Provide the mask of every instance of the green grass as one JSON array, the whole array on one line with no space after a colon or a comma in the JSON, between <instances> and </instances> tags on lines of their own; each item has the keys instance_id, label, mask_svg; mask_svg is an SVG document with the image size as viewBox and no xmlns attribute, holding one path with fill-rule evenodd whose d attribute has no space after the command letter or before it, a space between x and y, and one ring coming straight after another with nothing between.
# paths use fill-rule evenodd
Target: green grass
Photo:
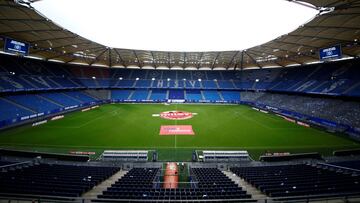
<instances>
[{"instance_id":1,"label":"green grass","mask_svg":"<svg viewBox=\"0 0 360 203\"><path fill-rule=\"evenodd\" d=\"M279 152L304 152L317 151L325 155L330 154L333 150L355 148L359 147L359 143L343 137L315 129L303 127L286 121L277 116L258 112L247 106L239 105L174 105L152 104L108 104L87 112L77 112L65 115L64 119L49 122L43 125L34 127L26 126L0 132L0 146L10 148L41 151L66 153L71 150L92 151L99 153L105 149L155 149L159 151L159 160L187 161L191 159L192 150L207 149L228 150L237 149L248 150L255 160L266 151ZM159 136L160 125L173 125L175 124L187 124L192 125L196 136ZM166 120L159 117L151 117L155 114L165 111L175 109L199 113L191 119L179 121Z\"/></svg>"}]
</instances>

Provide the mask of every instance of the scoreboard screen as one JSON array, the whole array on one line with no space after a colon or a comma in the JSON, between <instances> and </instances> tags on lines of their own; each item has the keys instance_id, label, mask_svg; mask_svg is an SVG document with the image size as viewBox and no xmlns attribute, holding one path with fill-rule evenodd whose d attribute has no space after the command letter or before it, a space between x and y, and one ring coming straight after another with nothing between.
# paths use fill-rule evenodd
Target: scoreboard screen
<instances>
[{"instance_id":1,"label":"scoreboard screen","mask_svg":"<svg viewBox=\"0 0 360 203\"><path fill-rule=\"evenodd\" d=\"M4 48L5 52L13 53L18 54L24 55L28 55L29 49L29 44L24 42L23 42L8 38L6 38L5 41Z\"/></svg>"},{"instance_id":2,"label":"scoreboard screen","mask_svg":"<svg viewBox=\"0 0 360 203\"><path fill-rule=\"evenodd\" d=\"M321 62L322 61L333 59L338 59L342 57L341 47L340 45L336 45L331 47L320 49L319 54Z\"/></svg>"}]
</instances>

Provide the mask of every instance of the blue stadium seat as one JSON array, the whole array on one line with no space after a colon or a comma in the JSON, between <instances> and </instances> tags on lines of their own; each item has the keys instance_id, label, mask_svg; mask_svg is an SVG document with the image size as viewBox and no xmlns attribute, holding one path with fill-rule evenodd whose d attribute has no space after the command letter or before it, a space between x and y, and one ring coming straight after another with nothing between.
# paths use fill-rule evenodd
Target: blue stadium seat
<instances>
[{"instance_id":1,"label":"blue stadium seat","mask_svg":"<svg viewBox=\"0 0 360 203\"><path fill-rule=\"evenodd\" d=\"M166 100L167 98L166 99L167 95L167 90L152 90L150 98L152 100Z\"/></svg>"},{"instance_id":2,"label":"blue stadium seat","mask_svg":"<svg viewBox=\"0 0 360 203\"><path fill-rule=\"evenodd\" d=\"M129 97L132 91L130 90L112 90L111 93L111 97L112 99L125 100L129 99Z\"/></svg>"},{"instance_id":3,"label":"blue stadium seat","mask_svg":"<svg viewBox=\"0 0 360 203\"><path fill-rule=\"evenodd\" d=\"M183 100L184 98L184 90L169 90L169 99L178 99Z\"/></svg>"},{"instance_id":4,"label":"blue stadium seat","mask_svg":"<svg viewBox=\"0 0 360 203\"><path fill-rule=\"evenodd\" d=\"M186 99L193 102L196 102L200 100L203 100L201 93L201 91L199 90L186 90Z\"/></svg>"},{"instance_id":5,"label":"blue stadium seat","mask_svg":"<svg viewBox=\"0 0 360 203\"><path fill-rule=\"evenodd\" d=\"M29 94L25 95L17 95L4 97L18 104L26 107L38 113L50 112L54 110L56 110L62 108L62 106L56 104L42 98L36 95L32 94Z\"/></svg>"},{"instance_id":6,"label":"blue stadium seat","mask_svg":"<svg viewBox=\"0 0 360 203\"><path fill-rule=\"evenodd\" d=\"M240 99L240 92L236 91L221 91L221 93L223 97L224 100L227 101L238 101L239 103Z\"/></svg>"},{"instance_id":7,"label":"blue stadium seat","mask_svg":"<svg viewBox=\"0 0 360 203\"><path fill-rule=\"evenodd\" d=\"M215 101L219 101L221 100L220 96L217 91L203 91L203 94L205 98L205 100Z\"/></svg>"},{"instance_id":8,"label":"blue stadium seat","mask_svg":"<svg viewBox=\"0 0 360 203\"><path fill-rule=\"evenodd\" d=\"M135 90L131 97L132 100L147 100L147 99L149 92L148 90L144 90L138 89L139 90Z\"/></svg>"}]
</instances>

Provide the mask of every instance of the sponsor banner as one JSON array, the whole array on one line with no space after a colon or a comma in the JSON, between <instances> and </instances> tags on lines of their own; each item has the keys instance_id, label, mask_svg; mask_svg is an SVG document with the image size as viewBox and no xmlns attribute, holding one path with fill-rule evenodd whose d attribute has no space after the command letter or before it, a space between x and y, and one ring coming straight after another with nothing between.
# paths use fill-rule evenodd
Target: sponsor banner
<instances>
[{"instance_id":1,"label":"sponsor banner","mask_svg":"<svg viewBox=\"0 0 360 203\"><path fill-rule=\"evenodd\" d=\"M297 122L293 119L285 117L283 117L284 119L290 122L294 123Z\"/></svg>"},{"instance_id":2,"label":"sponsor banner","mask_svg":"<svg viewBox=\"0 0 360 203\"><path fill-rule=\"evenodd\" d=\"M81 110L83 112L91 110L91 108L85 108Z\"/></svg>"},{"instance_id":3,"label":"sponsor banner","mask_svg":"<svg viewBox=\"0 0 360 203\"><path fill-rule=\"evenodd\" d=\"M67 110L79 107L78 105L73 105L75 106L71 106L65 107L65 110Z\"/></svg>"},{"instance_id":4,"label":"sponsor banner","mask_svg":"<svg viewBox=\"0 0 360 203\"><path fill-rule=\"evenodd\" d=\"M183 99L170 99L166 102L173 103L183 103L186 101Z\"/></svg>"},{"instance_id":5,"label":"sponsor banner","mask_svg":"<svg viewBox=\"0 0 360 203\"><path fill-rule=\"evenodd\" d=\"M53 117L49 120L55 121L53 120L58 120L64 118L64 115L59 115L57 116Z\"/></svg>"},{"instance_id":6,"label":"sponsor banner","mask_svg":"<svg viewBox=\"0 0 360 203\"><path fill-rule=\"evenodd\" d=\"M21 120L26 120L30 118L29 116L24 116L19 119Z\"/></svg>"},{"instance_id":7,"label":"sponsor banner","mask_svg":"<svg viewBox=\"0 0 360 203\"><path fill-rule=\"evenodd\" d=\"M47 120L43 120L43 121L36 122L32 124L33 128L35 126L41 125L47 123Z\"/></svg>"},{"instance_id":8,"label":"sponsor banner","mask_svg":"<svg viewBox=\"0 0 360 203\"><path fill-rule=\"evenodd\" d=\"M275 152L273 153L269 152L264 155L269 156L284 156L291 155L291 153L289 152Z\"/></svg>"},{"instance_id":9,"label":"sponsor banner","mask_svg":"<svg viewBox=\"0 0 360 203\"><path fill-rule=\"evenodd\" d=\"M30 115L30 118L33 118L37 117L37 114L32 114L34 115Z\"/></svg>"},{"instance_id":10,"label":"sponsor banner","mask_svg":"<svg viewBox=\"0 0 360 203\"><path fill-rule=\"evenodd\" d=\"M192 128L192 125L162 125L160 129L160 135L195 135L195 134Z\"/></svg>"},{"instance_id":11,"label":"sponsor banner","mask_svg":"<svg viewBox=\"0 0 360 203\"><path fill-rule=\"evenodd\" d=\"M310 127L310 125L306 123L299 121L297 121L297 124L305 127Z\"/></svg>"},{"instance_id":12,"label":"sponsor banner","mask_svg":"<svg viewBox=\"0 0 360 203\"><path fill-rule=\"evenodd\" d=\"M269 110L273 110L276 111L280 109L274 107L268 106L264 106Z\"/></svg>"},{"instance_id":13,"label":"sponsor banner","mask_svg":"<svg viewBox=\"0 0 360 203\"><path fill-rule=\"evenodd\" d=\"M77 151L70 151L69 154L82 155L94 155L97 153L93 152L89 152Z\"/></svg>"}]
</instances>

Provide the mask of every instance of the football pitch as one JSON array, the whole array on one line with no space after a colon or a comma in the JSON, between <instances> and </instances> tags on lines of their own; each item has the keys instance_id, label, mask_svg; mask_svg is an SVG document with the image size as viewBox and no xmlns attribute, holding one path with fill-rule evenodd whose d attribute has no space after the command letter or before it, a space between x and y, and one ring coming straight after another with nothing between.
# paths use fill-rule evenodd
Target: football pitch
<instances>
[{"instance_id":1,"label":"football pitch","mask_svg":"<svg viewBox=\"0 0 360 203\"><path fill-rule=\"evenodd\" d=\"M333 150L358 148L360 144L340 135L336 135L312 128L303 127L287 121L275 115L258 112L247 106L241 105L217 105L173 104L169 105L159 104L107 104L89 111L66 114L64 119L49 122L39 126L32 127L28 125L0 132L0 147L16 149L62 153L67 153L71 151L94 151L98 157L103 150L119 150L124 149L133 150L137 149L158 150L159 160L168 161L190 161L193 150L248 150L253 159L257 160L260 155L266 152L319 152L325 155L330 155ZM160 125L191 125L196 135L173 135L167 136L159 135ZM186 120L168 120L152 115L171 110L187 111L197 114Z\"/></svg>"}]
</instances>

